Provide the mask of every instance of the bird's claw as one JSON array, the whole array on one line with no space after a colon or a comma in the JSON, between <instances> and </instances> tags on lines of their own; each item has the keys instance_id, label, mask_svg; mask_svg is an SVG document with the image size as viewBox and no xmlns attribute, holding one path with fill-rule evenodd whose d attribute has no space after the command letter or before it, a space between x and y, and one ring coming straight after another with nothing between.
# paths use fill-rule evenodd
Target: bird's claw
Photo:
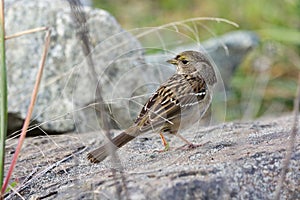
<instances>
[{"instance_id":1,"label":"bird's claw","mask_svg":"<svg viewBox=\"0 0 300 200\"><path fill-rule=\"evenodd\" d=\"M182 146L177 148L176 150L189 150L202 146L202 144L197 144L189 143L191 144L186 144Z\"/></svg>"}]
</instances>

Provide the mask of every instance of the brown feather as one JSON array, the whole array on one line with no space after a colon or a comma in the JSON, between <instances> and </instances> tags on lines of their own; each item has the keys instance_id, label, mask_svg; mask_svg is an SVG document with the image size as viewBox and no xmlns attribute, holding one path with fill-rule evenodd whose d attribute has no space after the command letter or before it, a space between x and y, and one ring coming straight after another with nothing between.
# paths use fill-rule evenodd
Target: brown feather
<instances>
[{"instance_id":1,"label":"brown feather","mask_svg":"<svg viewBox=\"0 0 300 200\"><path fill-rule=\"evenodd\" d=\"M87 154L87 158L91 161L89 162L96 163L100 162L103 160L108 156L112 153L111 152L116 150L124 145L135 138L135 136L130 134L127 134L125 131L120 134L112 139L111 142L107 143L96 149ZM127 129L132 131L134 131L131 129Z\"/></svg>"}]
</instances>

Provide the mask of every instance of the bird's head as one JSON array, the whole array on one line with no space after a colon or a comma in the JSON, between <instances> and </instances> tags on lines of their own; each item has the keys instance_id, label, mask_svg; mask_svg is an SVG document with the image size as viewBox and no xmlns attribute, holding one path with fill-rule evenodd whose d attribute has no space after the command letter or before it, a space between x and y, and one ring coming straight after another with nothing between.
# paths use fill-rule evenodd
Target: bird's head
<instances>
[{"instance_id":1,"label":"bird's head","mask_svg":"<svg viewBox=\"0 0 300 200\"><path fill-rule=\"evenodd\" d=\"M204 79L206 83L210 85L214 85L217 81L214 70L212 64L206 56L200 52L194 51L184 51L176 56L176 57L172 59L167 61L167 62L176 66L176 73L181 74L198 74Z\"/></svg>"}]
</instances>

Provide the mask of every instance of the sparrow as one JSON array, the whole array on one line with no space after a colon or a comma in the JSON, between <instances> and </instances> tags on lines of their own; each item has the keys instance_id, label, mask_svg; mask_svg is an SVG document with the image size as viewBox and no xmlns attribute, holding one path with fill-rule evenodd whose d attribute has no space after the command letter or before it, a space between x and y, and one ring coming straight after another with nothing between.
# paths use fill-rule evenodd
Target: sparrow
<instances>
[{"instance_id":1,"label":"sparrow","mask_svg":"<svg viewBox=\"0 0 300 200\"><path fill-rule=\"evenodd\" d=\"M117 136L113 138L109 142L90 152L87 156L88 160L93 163L97 163L102 161L108 156L112 150L116 150L143 133L152 131L160 135L165 151L169 150L169 145L163 135L166 133L175 135L185 142L188 148L194 148L197 146L185 139L179 132L188 128L200 120L210 105L212 98L212 90L217 81L213 65L204 53L196 51L184 51L172 59L167 61L169 63L176 66L176 73L164 82L160 86L152 95L143 107L138 116L132 125Z\"/></svg>"}]
</instances>

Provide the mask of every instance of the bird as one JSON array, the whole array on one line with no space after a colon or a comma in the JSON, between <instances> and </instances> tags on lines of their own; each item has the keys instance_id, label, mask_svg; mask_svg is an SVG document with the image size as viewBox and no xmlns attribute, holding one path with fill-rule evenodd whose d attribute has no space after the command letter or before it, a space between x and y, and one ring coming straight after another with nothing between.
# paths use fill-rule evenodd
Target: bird
<instances>
[{"instance_id":1,"label":"bird","mask_svg":"<svg viewBox=\"0 0 300 200\"><path fill-rule=\"evenodd\" d=\"M160 85L144 105L134 123L128 128L116 137L112 138L109 142L90 152L87 155L88 160L92 163L98 163L102 161L111 154L111 152L123 146L141 134L152 131L160 135L164 148L162 151L169 151L169 145L164 136L165 133L173 134L183 140L187 148L194 148L198 146L190 142L182 136L179 132L188 128L200 120L210 105L212 100L212 90L217 81L216 75L212 63L204 52L194 51L189 50L182 52L166 62L176 66L176 71L173 75Z\"/></svg>"}]
</instances>

